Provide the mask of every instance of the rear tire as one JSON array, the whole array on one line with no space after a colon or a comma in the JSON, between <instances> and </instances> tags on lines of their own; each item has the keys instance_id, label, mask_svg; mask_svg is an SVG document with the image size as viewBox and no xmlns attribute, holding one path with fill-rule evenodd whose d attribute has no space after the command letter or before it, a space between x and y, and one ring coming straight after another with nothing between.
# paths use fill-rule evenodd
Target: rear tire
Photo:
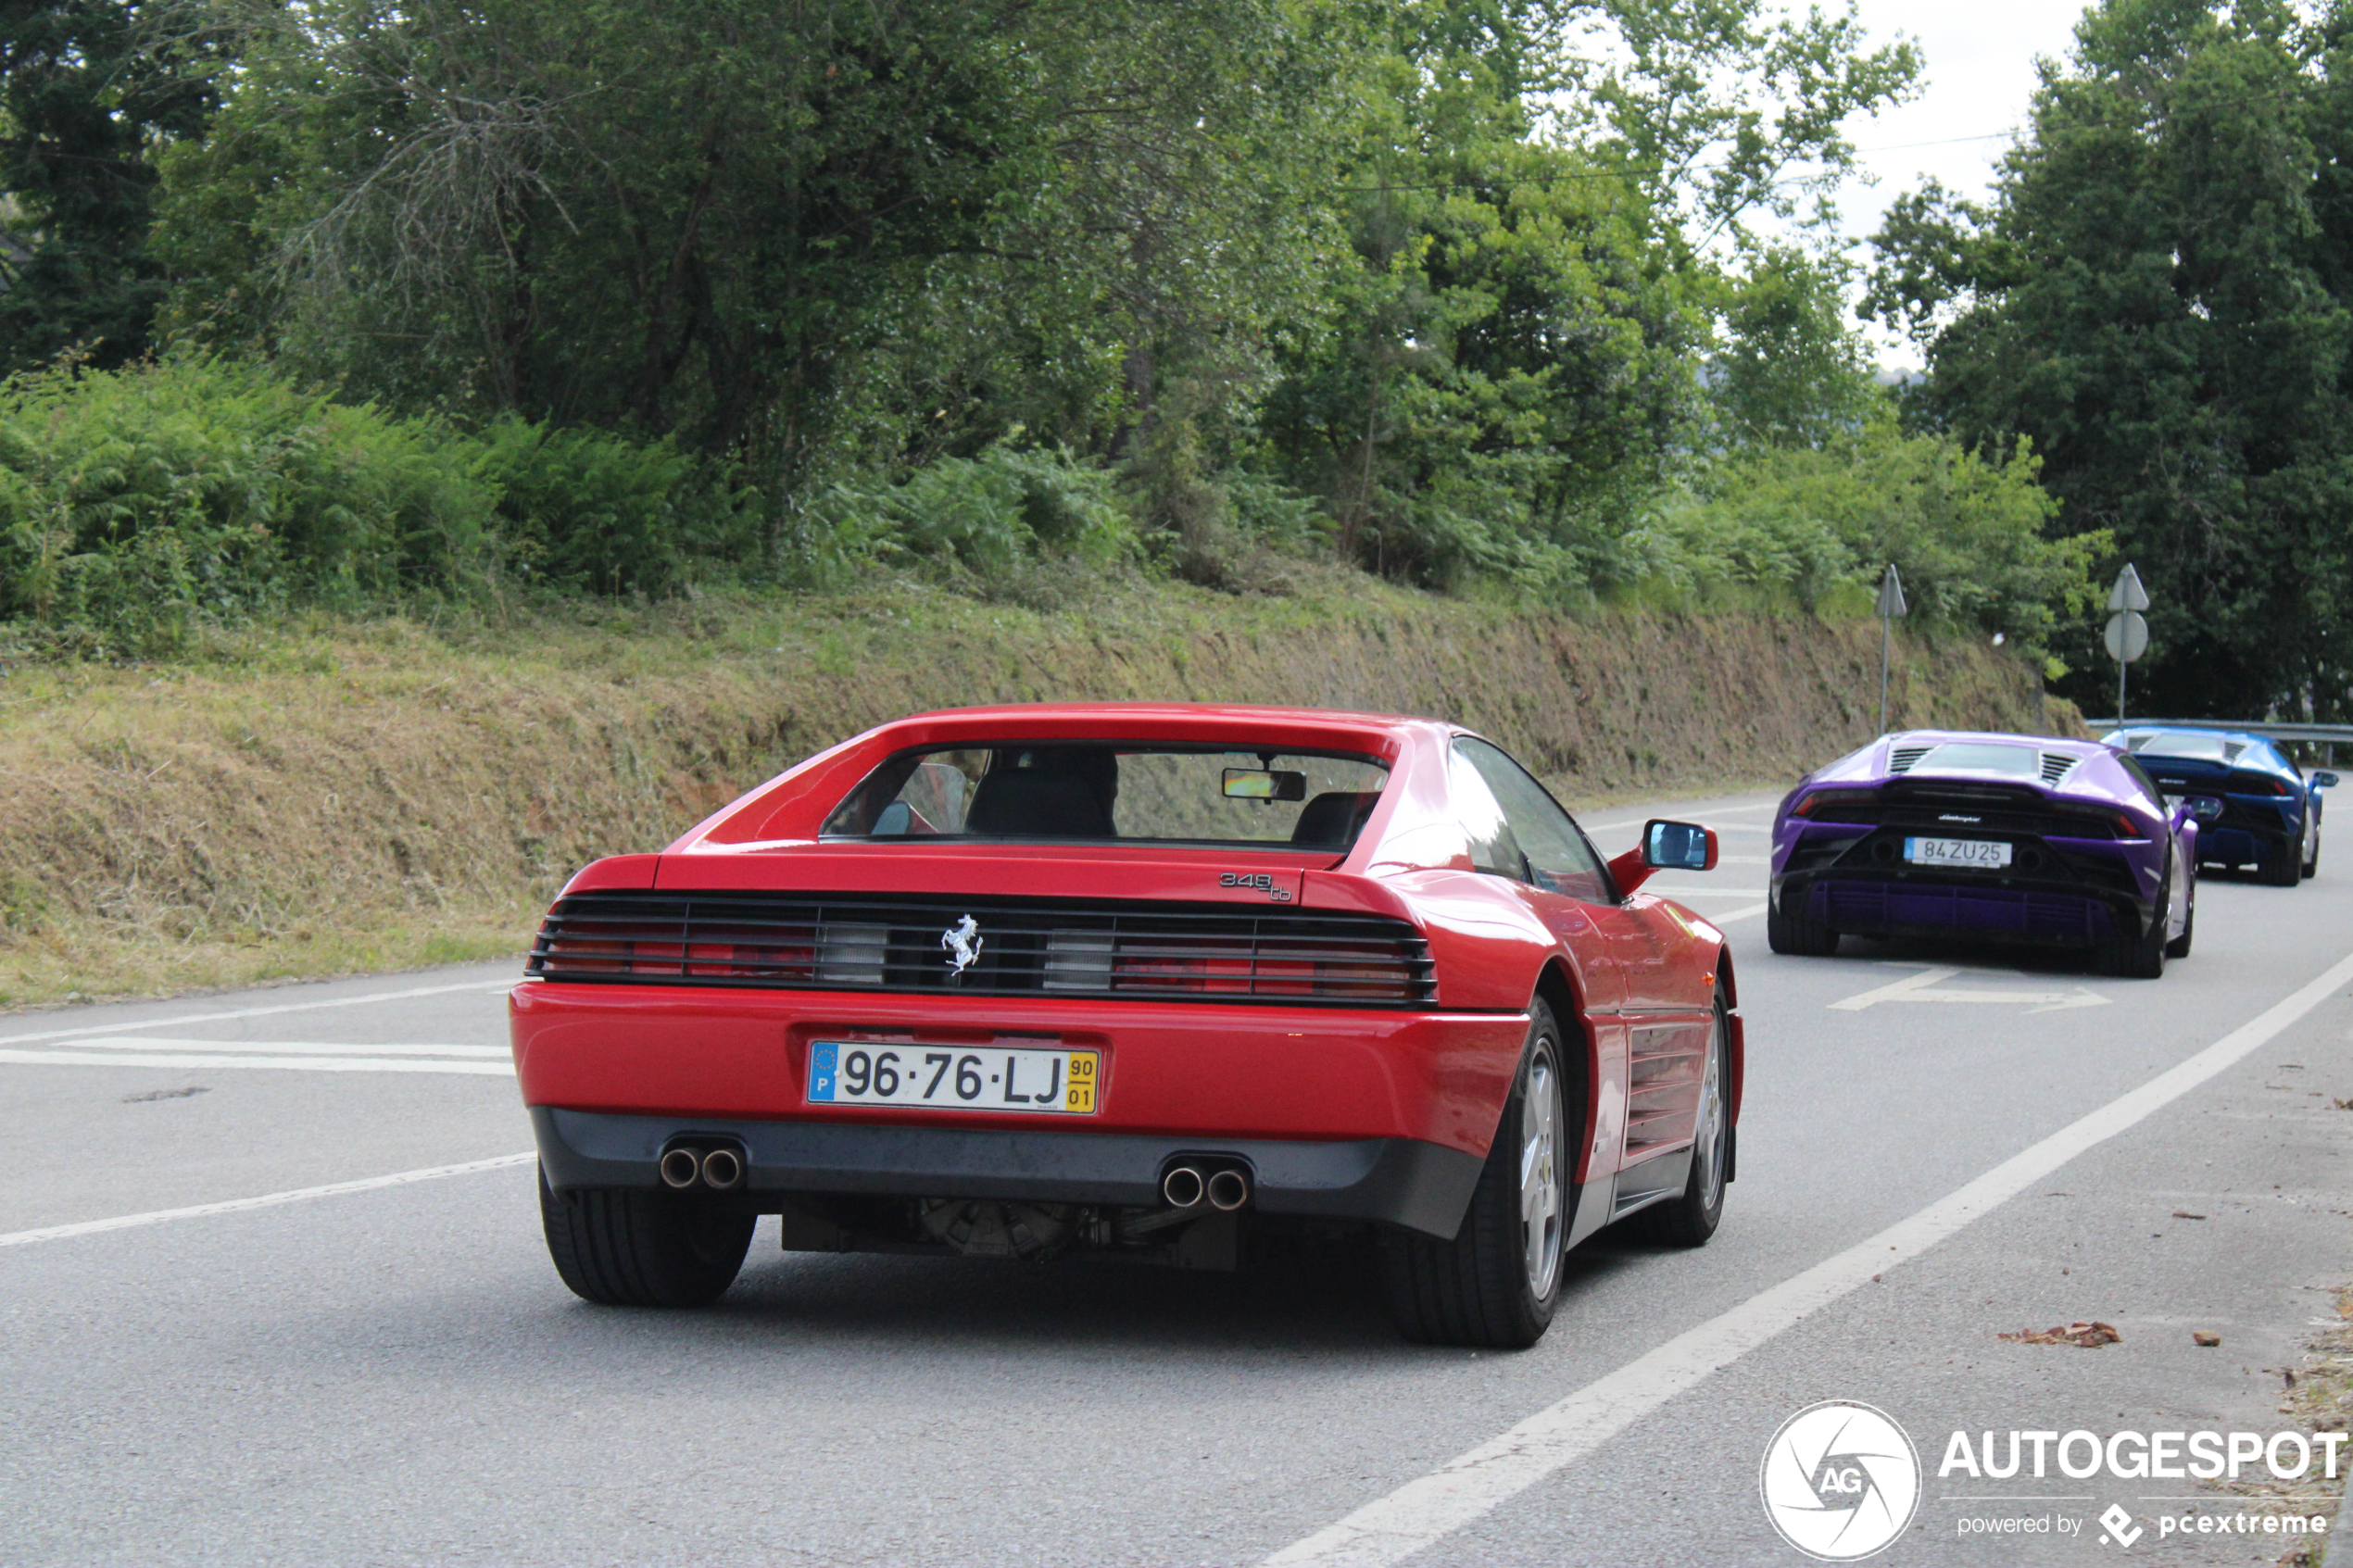
<instances>
[{"instance_id":1,"label":"rear tire","mask_svg":"<svg viewBox=\"0 0 2353 1568\"><path fill-rule=\"evenodd\" d=\"M2116 936L2099 944L2095 951L2095 966L2102 973L2129 978L2153 979L2161 978L2170 948L2166 935L2170 908L2170 888L2168 896L2152 912L2147 930L2137 937Z\"/></svg>"},{"instance_id":2,"label":"rear tire","mask_svg":"<svg viewBox=\"0 0 2353 1568\"><path fill-rule=\"evenodd\" d=\"M1487 1160L1456 1237L1448 1241L1395 1227L1381 1234L1380 1259L1384 1289L1399 1330L1406 1338L1428 1344L1520 1348L1534 1345L1548 1326L1558 1300L1569 1223L1568 1173L1583 1128L1567 1126L1562 1038L1548 1008L1540 1001L1533 1010L1529 1042Z\"/></svg>"},{"instance_id":3,"label":"rear tire","mask_svg":"<svg viewBox=\"0 0 2353 1568\"><path fill-rule=\"evenodd\" d=\"M1693 1248L1705 1245L1718 1227L1726 1196L1731 1137L1729 1105L1724 1097L1730 1075L1727 1009L1721 991L1717 996L1709 1060L1705 1072L1689 1181L1683 1194L1642 1211L1635 1221L1653 1239L1674 1247Z\"/></svg>"},{"instance_id":4,"label":"rear tire","mask_svg":"<svg viewBox=\"0 0 2353 1568\"><path fill-rule=\"evenodd\" d=\"M2302 879L2311 879L2317 872L2321 845L2321 821L2316 811L2310 829L2310 847L2309 854L2301 865L2300 872Z\"/></svg>"},{"instance_id":5,"label":"rear tire","mask_svg":"<svg viewBox=\"0 0 2353 1568\"><path fill-rule=\"evenodd\" d=\"M2292 887L2297 885L2303 878L2300 863L2301 845L2280 844L2272 847L2260 862L2259 879L2264 885Z\"/></svg>"},{"instance_id":6,"label":"rear tire","mask_svg":"<svg viewBox=\"0 0 2353 1568\"><path fill-rule=\"evenodd\" d=\"M543 1226L550 1256L561 1279L578 1297L601 1305L680 1308L707 1306L724 1293L738 1273L758 1219L660 1189L591 1189L558 1194L549 1187L543 1169L538 1179Z\"/></svg>"},{"instance_id":7,"label":"rear tire","mask_svg":"<svg viewBox=\"0 0 2353 1568\"><path fill-rule=\"evenodd\" d=\"M2195 919L2195 906L2194 901L2185 921L2183 930L2180 936L2166 945L2164 951L2167 958L2175 960L2184 959L2190 955L2193 944Z\"/></svg>"},{"instance_id":8,"label":"rear tire","mask_svg":"<svg viewBox=\"0 0 2353 1568\"><path fill-rule=\"evenodd\" d=\"M1799 956L1834 956L1838 950L1842 935L1829 925L1798 913L1784 915L1777 898L1767 908L1767 932L1768 947L1774 953Z\"/></svg>"}]
</instances>

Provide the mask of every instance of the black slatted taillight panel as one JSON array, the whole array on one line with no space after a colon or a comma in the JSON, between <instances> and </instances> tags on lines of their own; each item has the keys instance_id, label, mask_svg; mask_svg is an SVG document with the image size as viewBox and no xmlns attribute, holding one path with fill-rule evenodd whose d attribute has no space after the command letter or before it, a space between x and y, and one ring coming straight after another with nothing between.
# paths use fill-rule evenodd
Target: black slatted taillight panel
<instances>
[{"instance_id":1,"label":"black slatted taillight panel","mask_svg":"<svg viewBox=\"0 0 2353 1568\"><path fill-rule=\"evenodd\" d=\"M1425 940L1404 922L1363 916L1235 913L1231 909L991 899L951 903L822 898L793 895L588 893L560 899L544 923L526 967L532 978L747 988L802 988L944 995L1122 997L1384 1006L1427 1003L1435 994L1433 967Z\"/></svg>"}]
</instances>

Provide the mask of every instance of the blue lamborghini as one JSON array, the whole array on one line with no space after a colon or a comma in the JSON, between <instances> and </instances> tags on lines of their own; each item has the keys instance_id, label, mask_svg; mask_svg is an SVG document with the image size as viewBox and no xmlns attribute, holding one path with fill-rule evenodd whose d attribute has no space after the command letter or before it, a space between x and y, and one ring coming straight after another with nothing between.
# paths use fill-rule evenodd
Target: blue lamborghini
<instances>
[{"instance_id":1,"label":"blue lamborghini","mask_svg":"<svg viewBox=\"0 0 2353 1568\"><path fill-rule=\"evenodd\" d=\"M2132 754L2167 796L2218 796L2226 805L2218 821L2203 824L2196 842L2201 865L2253 866L2266 884L2291 886L2317 872L2322 814L2322 790L2338 784L2334 772L2317 771L2308 776L2273 742L2255 734L2227 730L2168 726L2128 726L2104 736L2107 745Z\"/></svg>"}]
</instances>

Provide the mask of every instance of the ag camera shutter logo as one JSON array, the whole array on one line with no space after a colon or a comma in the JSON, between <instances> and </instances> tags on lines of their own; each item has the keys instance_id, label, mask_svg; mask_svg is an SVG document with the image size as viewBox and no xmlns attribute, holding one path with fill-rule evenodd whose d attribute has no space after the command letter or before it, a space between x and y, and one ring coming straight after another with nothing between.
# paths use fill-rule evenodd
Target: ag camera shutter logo
<instances>
[{"instance_id":1,"label":"ag camera shutter logo","mask_svg":"<svg viewBox=\"0 0 2353 1568\"><path fill-rule=\"evenodd\" d=\"M1881 1410L1856 1401L1832 1400L1805 1408L1783 1424L1768 1445L1760 1472L1760 1492L1768 1518L1788 1544L1818 1562L1847 1562L1869 1557L1894 1542L1910 1524L1919 1503L1922 1471L1917 1449L1902 1428Z\"/></svg>"}]
</instances>

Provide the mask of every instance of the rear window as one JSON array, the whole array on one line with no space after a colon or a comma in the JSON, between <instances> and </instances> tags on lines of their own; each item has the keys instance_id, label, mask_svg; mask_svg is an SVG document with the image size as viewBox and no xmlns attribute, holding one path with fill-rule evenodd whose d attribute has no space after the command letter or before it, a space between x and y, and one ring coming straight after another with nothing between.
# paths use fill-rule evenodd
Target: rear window
<instances>
[{"instance_id":1,"label":"rear window","mask_svg":"<svg viewBox=\"0 0 2353 1568\"><path fill-rule=\"evenodd\" d=\"M2244 748L2243 745L2228 742L2222 735L2207 734L2143 733L2127 735L2126 744L2132 753L2147 758L2224 762L2235 760Z\"/></svg>"},{"instance_id":2,"label":"rear window","mask_svg":"<svg viewBox=\"0 0 2353 1568\"><path fill-rule=\"evenodd\" d=\"M2006 774L2029 779L2039 779L2041 760L2038 751L2029 747L1999 743L1943 743L1932 747L1913 765L1909 772L1952 771Z\"/></svg>"},{"instance_id":3,"label":"rear window","mask_svg":"<svg viewBox=\"0 0 2353 1568\"><path fill-rule=\"evenodd\" d=\"M1385 765L1355 755L1105 743L1025 742L972 744L902 753L879 765L830 815L822 831L825 837L884 840L935 838L1157 843L1250 847L1297 847L1344 851L1353 845L1389 778Z\"/></svg>"}]
</instances>

